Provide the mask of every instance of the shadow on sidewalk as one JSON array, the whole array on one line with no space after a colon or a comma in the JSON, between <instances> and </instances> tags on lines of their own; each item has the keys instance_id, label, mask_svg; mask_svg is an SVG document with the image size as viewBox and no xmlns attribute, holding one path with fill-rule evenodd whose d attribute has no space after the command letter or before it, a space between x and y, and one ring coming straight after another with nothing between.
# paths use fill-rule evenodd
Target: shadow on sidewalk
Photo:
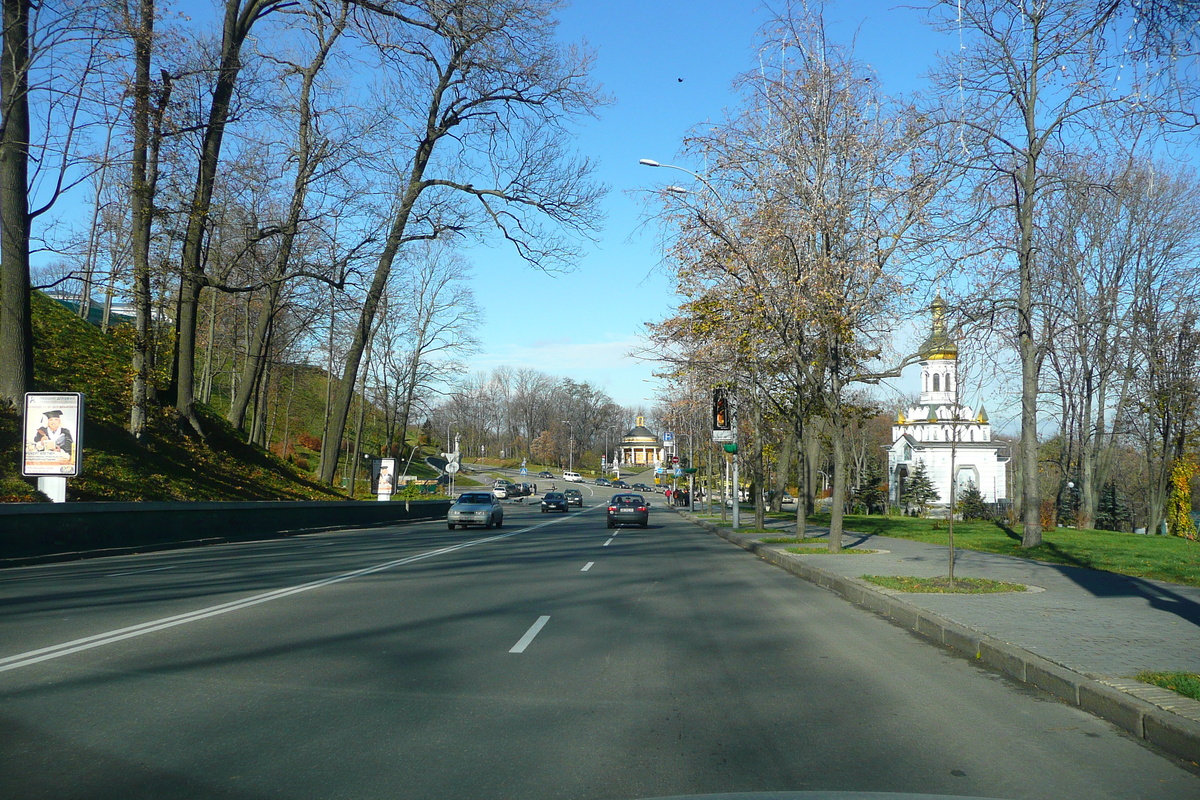
<instances>
[{"instance_id":1,"label":"shadow on sidewalk","mask_svg":"<svg viewBox=\"0 0 1200 800\"><path fill-rule=\"evenodd\" d=\"M1066 552L1054 544L1044 541L1042 547L1067 564L1041 563L1057 571L1095 597L1143 597L1153 609L1168 612L1193 625L1200 627L1200 602L1147 579L1124 575L1100 569ZM1007 536L1019 542L1023 537L1008 526L997 524Z\"/></svg>"}]
</instances>

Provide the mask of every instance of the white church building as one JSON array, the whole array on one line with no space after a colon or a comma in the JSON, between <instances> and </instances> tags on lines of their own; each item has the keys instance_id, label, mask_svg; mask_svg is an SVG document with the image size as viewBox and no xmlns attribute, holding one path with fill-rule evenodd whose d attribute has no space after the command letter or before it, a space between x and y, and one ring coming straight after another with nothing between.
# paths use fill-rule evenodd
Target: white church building
<instances>
[{"instance_id":1,"label":"white church building","mask_svg":"<svg viewBox=\"0 0 1200 800\"><path fill-rule=\"evenodd\" d=\"M933 506L947 507L951 498L951 476L957 474L956 488L959 494L971 483L979 489L986 503L1007 500L1007 455L1001 455L1004 444L994 443L986 411L981 404L978 411L961 403L957 372L958 346L946 333L944 301L939 296L932 304L932 332L920 348L921 391L918 405L900 413L893 427L893 442L887 453L891 504L900 505L909 478L921 462L938 495Z\"/></svg>"}]
</instances>

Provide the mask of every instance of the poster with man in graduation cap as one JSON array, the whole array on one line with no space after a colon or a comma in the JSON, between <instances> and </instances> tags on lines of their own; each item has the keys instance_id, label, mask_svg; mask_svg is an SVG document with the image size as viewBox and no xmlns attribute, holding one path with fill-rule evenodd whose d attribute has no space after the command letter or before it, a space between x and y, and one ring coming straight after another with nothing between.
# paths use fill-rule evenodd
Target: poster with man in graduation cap
<instances>
[{"instance_id":1,"label":"poster with man in graduation cap","mask_svg":"<svg viewBox=\"0 0 1200 800\"><path fill-rule=\"evenodd\" d=\"M28 476L76 476L79 472L79 430L83 406L82 394L46 393L27 393L25 399L25 410L23 475Z\"/></svg>"}]
</instances>

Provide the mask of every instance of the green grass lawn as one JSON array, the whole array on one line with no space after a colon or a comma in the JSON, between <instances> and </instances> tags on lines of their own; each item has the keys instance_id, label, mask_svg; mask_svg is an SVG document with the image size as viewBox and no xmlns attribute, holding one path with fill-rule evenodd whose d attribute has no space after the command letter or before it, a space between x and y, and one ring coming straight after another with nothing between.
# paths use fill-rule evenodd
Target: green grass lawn
<instances>
[{"instance_id":1,"label":"green grass lawn","mask_svg":"<svg viewBox=\"0 0 1200 800\"><path fill-rule=\"evenodd\" d=\"M812 555L810 554L825 555L833 554L838 555L865 555L878 553L879 551L871 549L847 548L843 548L836 553L832 553L827 546L819 545L815 546L792 547L786 548L786 552L797 554Z\"/></svg>"},{"instance_id":2,"label":"green grass lawn","mask_svg":"<svg viewBox=\"0 0 1200 800\"><path fill-rule=\"evenodd\" d=\"M1135 676L1138 680L1173 691L1196 700L1200 700L1200 674L1190 673L1176 673L1142 672Z\"/></svg>"},{"instance_id":3,"label":"green grass lawn","mask_svg":"<svg viewBox=\"0 0 1200 800\"><path fill-rule=\"evenodd\" d=\"M38 292L32 297L35 344L35 389L42 391L79 391L86 395L82 472L68 484L68 500L344 500L343 493L312 480L308 473L266 451L252 445L210 408L200 405L197 411L209 436L203 441L181 435L173 422L170 409L156 404L150 409L145 441L136 442L126 431L130 398L129 331L121 328L106 335ZM0 502L28 502L40 499L29 481L19 477L21 442L18 415L12 410L0 410Z\"/></svg>"},{"instance_id":4,"label":"green grass lawn","mask_svg":"<svg viewBox=\"0 0 1200 800\"><path fill-rule=\"evenodd\" d=\"M1200 545L1177 537L1140 535L1120 532L1060 528L1043 534L1043 544L1036 548L1022 549L1020 532L989 522L956 522L954 526L955 542L957 547L1166 581L1200 587ZM846 530L938 544L947 544L948 536L945 520L877 516L846 516L844 524ZM809 518L814 525L829 525L828 514Z\"/></svg>"},{"instance_id":5,"label":"green grass lawn","mask_svg":"<svg viewBox=\"0 0 1200 800\"><path fill-rule=\"evenodd\" d=\"M903 592L916 593L961 593L974 594L1020 592L1027 591L1024 585L979 578L956 578L952 587L947 577L923 578L897 576L862 575L863 579L880 586Z\"/></svg>"}]
</instances>

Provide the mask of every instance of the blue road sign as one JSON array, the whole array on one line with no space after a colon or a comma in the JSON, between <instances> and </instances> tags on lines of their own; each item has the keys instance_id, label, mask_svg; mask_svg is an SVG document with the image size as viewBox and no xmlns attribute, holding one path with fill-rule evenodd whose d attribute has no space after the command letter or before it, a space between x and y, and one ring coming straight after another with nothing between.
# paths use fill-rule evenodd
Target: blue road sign
<instances>
[{"instance_id":1,"label":"blue road sign","mask_svg":"<svg viewBox=\"0 0 1200 800\"><path fill-rule=\"evenodd\" d=\"M520 474L523 475L527 475L528 473L527 468L523 466L520 469Z\"/></svg>"}]
</instances>

